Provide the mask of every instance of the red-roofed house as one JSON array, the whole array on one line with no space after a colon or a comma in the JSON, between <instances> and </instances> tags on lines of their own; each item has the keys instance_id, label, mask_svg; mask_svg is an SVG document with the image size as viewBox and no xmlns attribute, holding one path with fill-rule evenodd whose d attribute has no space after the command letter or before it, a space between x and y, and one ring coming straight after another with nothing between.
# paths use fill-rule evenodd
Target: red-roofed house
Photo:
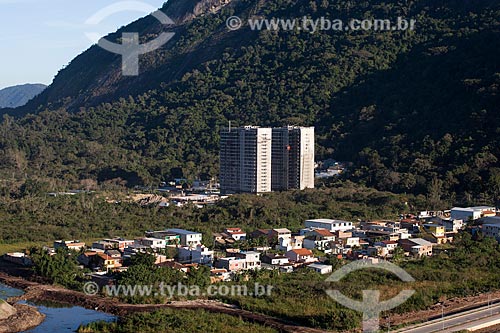
<instances>
[{"instance_id":1,"label":"red-roofed house","mask_svg":"<svg viewBox=\"0 0 500 333\"><path fill-rule=\"evenodd\" d=\"M292 261L299 262L308 263L317 261L318 259L314 257L313 253L311 250L302 248L303 249L294 249L289 251L284 255Z\"/></svg>"},{"instance_id":2,"label":"red-roofed house","mask_svg":"<svg viewBox=\"0 0 500 333\"><path fill-rule=\"evenodd\" d=\"M304 239L303 246L308 249L317 249L323 251L326 253L330 253L332 248L331 244L335 239L335 235L329 231L325 229L314 229L306 234L306 238Z\"/></svg>"}]
</instances>

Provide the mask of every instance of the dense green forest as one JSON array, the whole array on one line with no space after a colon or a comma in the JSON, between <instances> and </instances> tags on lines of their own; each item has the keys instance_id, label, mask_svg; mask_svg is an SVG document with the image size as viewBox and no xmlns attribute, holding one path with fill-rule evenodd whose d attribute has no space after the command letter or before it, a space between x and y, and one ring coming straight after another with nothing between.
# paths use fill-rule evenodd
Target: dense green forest
<instances>
[{"instance_id":1,"label":"dense green forest","mask_svg":"<svg viewBox=\"0 0 500 333\"><path fill-rule=\"evenodd\" d=\"M82 181L114 182L128 185L151 184L173 177L208 178L218 175L219 129L230 120L236 125L315 125L317 129L317 157L351 161L355 164L346 177L379 189L401 193L428 194L436 204L443 200L465 203L498 199L500 192L499 134L500 130L499 94L500 72L498 57L500 4L496 1L435 0L389 1L278 0L274 1L237 0L217 13L188 20L177 26L175 38L165 47L141 58L141 76L131 79L118 76L120 58L95 47L84 52L59 73L51 87L25 109L12 112L36 114L15 118L6 115L0 125L0 178L22 185L28 178L47 183L50 189L62 189L70 186L83 187ZM231 15L294 18L303 16L337 18L396 18L400 16L417 20L417 30L380 32L368 31L324 31L313 34L296 31L252 31L247 27L235 32L227 32L224 20ZM123 31L139 31L150 37L157 36L160 28L150 16L119 30L109 38L118 38ZM163 10L172 11L167 3Z\"/></svg>"}]
</instances>

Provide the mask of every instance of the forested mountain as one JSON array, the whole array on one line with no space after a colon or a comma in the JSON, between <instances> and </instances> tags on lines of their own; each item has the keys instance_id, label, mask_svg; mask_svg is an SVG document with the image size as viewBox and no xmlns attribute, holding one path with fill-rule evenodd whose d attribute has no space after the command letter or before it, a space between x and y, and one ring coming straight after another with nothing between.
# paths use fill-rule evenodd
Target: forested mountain
<instances>
[{"instance_id":1,"label":"forested mountain","mask_svg":"<svg viewBox=\"0 0 500 333\"><path fill-rule=\"evenodd\" d=\"M18 112L34 113L19 119L5 117L0 127L0 161L5 178L37 177L71 183L90 178L102 181L121 177L130 185L143 182L150 183L173 176L198 177L216 176L218 172L218 130L230 120L236 125L316 125L318 135L317 155L319 159L329 157L356 162L350 176L371 186L398 192L426 193L437 201L443 197L458 194L460 200L487 199L500 193L500 121L499 98L500 4L494 0L475 1L461 0L372 0L368 1L298 0L235 0L220 8L219 1L184 2L171 0L161 9L179 22L175 26L165 28L152 17L139 20L107 37L116 40L124 31L139 32L145 41L154 38L164 29L176 32L175 37L161 49L141 57L139 77L122 77L120 73L121 58L94 46L76 58L60 72L47 90ZM331 19L375 18L396 20L398 16L417 20L416 31L321 31L313 34L302 31L253 31L246 25L238 31L229 31L224 21L234 14L245 20L250 17L284 18L327 17Z\"/></svg>"},{"instance_id":2,"label":"forested mountain","mask_svg":"<svg viewBox=\"0 0 500 333\"><path fill-rule=\"evenodd\" d=\"M14 108L25 105L31 99L42 92L46 87L45 85L41 84L24 84L5 88L0 90L0 108Z\"/></svg>"}]
</instances>

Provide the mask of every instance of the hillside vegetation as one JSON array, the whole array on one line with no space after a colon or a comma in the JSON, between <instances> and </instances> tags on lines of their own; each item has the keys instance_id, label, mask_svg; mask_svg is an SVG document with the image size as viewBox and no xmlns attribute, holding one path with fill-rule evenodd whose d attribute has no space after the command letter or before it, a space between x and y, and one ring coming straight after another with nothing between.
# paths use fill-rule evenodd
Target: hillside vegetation
<instances>
[{"instance_id":1,"label":"hillside vegetation","mask_svg":"<svg viewBox=\"0 0 500 333\"><path fill-rule=\"evenodd\" d=\"M256 124L260 126L290 124L317 126L317 159L330 157L356 162L350 176L360 182L385 190L428 194L437 205L442 199L462 202L491 201L500 195L499 95L500 71L497 55L500 49L499 26L500 6L497 1L437 1L433 0L391 1L278 0L274 1L236 0L216 13L187 19L174 27L176 37L164 47L141 58L141 76L125 79L119 75L120 58L94 47L79 56L59 73L51 87L21 111L36 113L17 119L6 116L0 126L0 164L3 177L23 182L28 178L44 179L53 188L79 184L82 179L93 179L101 182L120 178L130 185L142 183L151 184L170 177L207 178L218 175L219 129L230 120L236 125ZM252 31L247 27L230 33L224 24L230 15L289 18L326 16L332 19L367 18L387 18L393 20L400 16L417 20L417 30L384 32L364 31L323 31L314 34L296 31ZM131 24L109 38L118 38L123 31L140 31L142 36L155 37L162 29L154 19L147 17ZM173 1L163 7L171 15L176 8Z\"/></svg>"}]
</instances>

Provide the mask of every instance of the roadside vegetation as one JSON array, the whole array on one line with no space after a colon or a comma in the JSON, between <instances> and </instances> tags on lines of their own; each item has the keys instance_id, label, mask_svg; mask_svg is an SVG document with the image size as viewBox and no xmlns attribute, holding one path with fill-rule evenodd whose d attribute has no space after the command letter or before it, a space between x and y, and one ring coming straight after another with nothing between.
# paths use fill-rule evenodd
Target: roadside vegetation
<instances>
[{"instance_id":1,"label":"roadside vegetation","mask_svg":"<svg viewBox=\"0 0 500 333\"><path fill-rule=\"evenodd\" d=\"M195 310L165 309L149 313L140 313L121 318L116 322L97 322L86 325L82 325L77 331L79 333L134 333L138 332L145 333L174 333L197 332L214 333L221 332L244 333L277 333L279 332L271 328L256 324L246 322L239 318L228 315L208 312L201 310Z\"/></svg>"}]
</instances>

